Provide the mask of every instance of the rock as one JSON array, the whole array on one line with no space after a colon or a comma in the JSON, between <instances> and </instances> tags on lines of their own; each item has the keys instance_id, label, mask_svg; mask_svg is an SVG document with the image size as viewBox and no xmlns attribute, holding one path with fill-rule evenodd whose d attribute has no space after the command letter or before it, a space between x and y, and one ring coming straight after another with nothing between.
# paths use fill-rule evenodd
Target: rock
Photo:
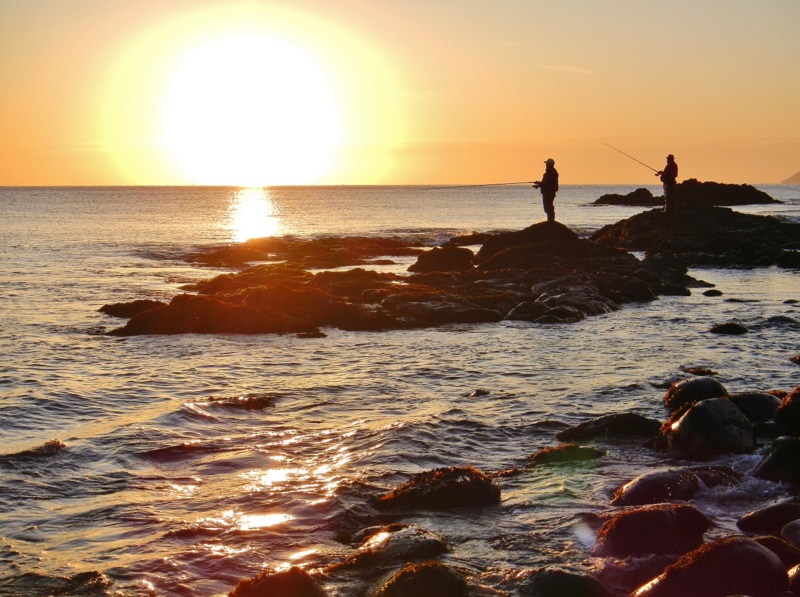
<instances>
[{"instance_id":1,"label":"rock","mask_svg":"<svg viewBox=\"0 0 800 597\"><path fill-rule=\"evenodd\" d=\"M729 467L712 467L694 467L653 472L643 474L624 484L613 493L610 503L614 506L635 506L669 502L675 500L689 500L695 497L702 487L729 486L739 481L741 476Z\"/></svg>"},{"instance_id":2,"label":"rock","mask_svg":"<svg viewBox=\"0 0 800 597\"><path fill-rule=\"evenodd\" d=\"M753 423L764 422L773 418L782 400L773 395L759 392L735 393L729 396L730 401Z\"/></svg>"},{"instance_id":3,"label":"rock","mask_svg":"<svg viewBox=\"0 0 800 597\"><path fill-rule=\"evenodd\" d=\"M148 299L141 299L125 303L120 303L108 304L101 307L99 311L114 317L126 318L130 318L138 314L154 308L166 306L165 302Z\"/></svg>"},{"instance_id":4,"label":"rock","mask_svg":"<svg viewBox=\"0 0 800 597\"><path fill-rule=\"evenodd\" d=\"M759 543L777 555L783 563L785 569L790 568L800 563L800 549L790 544L780 537L769 535L763 535L753 538Z\"/></svg>"},{"instance_id":5,"label":"rock","mask_svg":"<svg viewBox=\"0 0 800 597\"><path fill-rule=\"evenodd\" d=\"M797 353L799 354L793 356L789 359L791 363L800 364L800 353Z\"/></svg>"},{"instance_id":6,"label":"rock","mask_svg":"<svg viewBox=\"0 0 800 597\"><path fill-rule=\"evenodd\" d=\"M606 451L590 447L583 447L576 444L565 444L543 449L535 453L529 458L528 468L540 465L585 461L597 459L605 455Z\"/></svg>"},{"instance_id":7,"label":"rock","mask_svg":"<svg viewBox=\"0 0 800 597\"><path fill-rule=\"evenodd\" d=\"M623 558L655 554L683 554L701 545L703 540L703 536L710 524L709 519L701 512L691 505L664 504L630 509L618 513L604 523L597 534L597 541L594 548L594 555Z\"/></svg>"},{"instance_id":8,"label":"rock","mask_svg":"<svg viewBox=\"0 0 800 597\"><path fill-rule=\"evenodd\" d=\"M736 322L725 322L727 323L715 324L710 328L710 332L713 333L723 335L740 335L747 334L749 330L744 326Z\"/></svg>"},{"instance_id":9,"label":"rock","mask_svg":"<svg viewBox=\"0 0 800 597\"><path fill-rule=\"evenodd\" d=\"M286 571L273 573L269 572L263 573L252 579L240 581L234 589L229 593L229 597L260 597L269 596L292 597L325 597L326 593L308 573L297 567L293 567Z\"/></svg>"},{"instance_id":10,"label":"rock","mask_svg":"<svg viewBox=\"0 0 800 597\"><path fill-rule=\"evenodd\" d=\"M528 576L519 588L520 594L532 597L613 597L612 593L599 581L591 577L554 569L543 568L535 571Z\"/></svg>"},{"instance_id":11,"label":"rock","mask_svg":"<svg viewBox=\"0 0 800 597\"><path fill-rule=\"evenodd\" d=\"M462 576L452 569L439 562L425 562L417 564L407 564L374 592L374 597L466 597L468 593L468 585Z\"/></svg>"},{"instance_id":12,"label":"rock","mask_svg":"<svg viewBox=\"0 0 800 597\"><path fill-rule=\"evenodd\" d=\"M800 386L797 386L780 401L775 413L775 421L790 430L793 435L800 435Z\"/></svg>"},{"instance_id":13,"label":"rock","mask_svg":"<svg viewBox=\"0 0 800 597\"><path fill-rule=\"evenodd\" d=\"M727 396L729 391L718 381L710 377L702 377L688 379L674 383L668 389L663 399L664 406L671 412L675 412L683 408L688 405L704 400Z\"/></svg>"},{"instance_id":14,"label":"rock","mask_svg":"<svg viewBox=\"0 0 800 597\"><path fill-rule=\"evenodd\" d=\"M800 501L791 500L767 506L748 513L742 517L737 522L737 527L742 531L761 534L778 534L783 527L790 522L800 519Z\"/></svg>"},{"instance_id":15,"label":"rock","mask_svg":"<svg viewBox=\"0 0 800 597\"><path fill-rule=\"evenodd\" d=\"M796 594L800 594L800 565L796 565L788 570L789 590Z\"/></svg>"},{"instance_id":16,"label":"rock","mask_svg":"<svg viewBox=\"0 0 800 597\"><path fill-rule=\"evenodd\" d=\"M337 565L332 568L371 568L380 564L399 563L430 558L450 551L449 547L443 538L435 533L414 525L398 524L393 524L383 527L372 527L359 532L353 539L359 542L356 553L346 557L342 564Z\"/></svg>"},{"instance_id":17,"label":"rock","mask_svg":"<svg viewBox=\"0 0 800 597\"><path fill-rule=\"evenodd\" d=\"M661 422L636 413L620 413L601 416L568 428L557 433L556 437L561 441L579 440L601 438L607 439L630 438L651 438L658 434Z\"/></svg>"},{"instance_id":18,"label":"rock","mask_svg":"<svg viewBox=\"0 0 800 597\"><path fill-rule=\"evenodd\" d=\"M381 497L376 506L383 509L411 508L449 509L454 508L483 506L500 502L500 487L486 474L470 466L440 468L413 475L409 481Z\"/></svg>"},{"instance_id":19,"label":"rock","mask_svg":"<svg viewBox=\"0 0 800 597\"><path fill-rule=\"evenodd\" d=\"M613 193L601 195L598 199L593 202L594 205L611 205L634 206L663 206L664 202L664 196L654 197L648 188L639 188L625 195Z\"/></svg>"},{"instance_id":20,"label":"rock","mask_svg":"<svg viewBox=\"0 0 800 597\"><path fill-rule=\"evenodd\" d=\"M723 294L720 290L716 289L711 289L704 291L702 295L710 297L715 297L722 296Z\"/></svg>"},{"instance_id":21,"label":"rock","mask_svg":"<svg viewBox=\"0 0 800 597\"><path fill-rule=\"evenodd\" d=\"M442 271L442 272L467 270L472 268L474 255L472 251L466 248L460 247L436 247L428 251L419 254L417 261L408 268L408 271L415 272L425 272Z\"/></svg>"},{"instance_id":22,"label":"rock","mask_svg":"<svg viewBox=\"0 0 800 597\"><path fill-rule=\"evenodd\" d=\"M782 203L766 193L746 184L741 185L712 182L701 182L695 179L687 179L677 185L677 197L679 203L708 206L732 206L778 204Z\"/></svg>"},{"instance_id":23,"label":"rock","mask_svg":"<svg viewBox=\"0 0 800 597\"><path fill-rule=\"evenodd\" d=\"M728 537L711 542L686 554L673 564L667 567L662 574L632 593L631 597L701 597L726 597L734 595L747 595L751 597L774 597L788 588L788 577L779 557L752 539L741 537Z\"/></svg>"},{"instance_id":24,"label":"rock","mask_svg":"<svg viewBox=\"0 0 800 597\"><path fill-rule=\"evenodd\" d=\"M783 526L780 532L780 536L788 543L796 548L800 548L800 520L794 520Z\"/></svg>"},{"instance_id":25,"label":"rock","mask_svg":"<svg viewBox=\"0 0 800 597\"><path fill-rule=\"evenodd\" d=\"M777 482L785 482L795 486L800 485L800 437L783 436L775 439L753 471L754 476L759 478Z\"/></svg>"},{"instance_id":26,"label":"rock","mask_svg":"<svg viewBox=\"0 0 800 597\"><path fill-rule=\"evenodd\" d=\"M665 438L668 451L674 456L691 460L704 460L724 454L743 454L753 452L756 446L755 434L752 424L728 398L711 398L691 405L675 422L667 421L662 428L662 433Z\"/></svg>"}]
</instances>

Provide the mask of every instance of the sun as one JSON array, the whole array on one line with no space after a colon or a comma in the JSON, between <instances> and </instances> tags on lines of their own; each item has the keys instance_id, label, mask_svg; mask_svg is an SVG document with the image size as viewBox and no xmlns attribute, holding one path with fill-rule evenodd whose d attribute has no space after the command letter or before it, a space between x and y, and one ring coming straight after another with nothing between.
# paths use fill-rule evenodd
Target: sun
<instances>
[{"instance_id":1,"label":"sun","mask_svg":"<svg viewBox=\"0 0 800 597\"><path fill-rule=\"evenodd\" d=\"M243 32L209 40L186 51L178 61L169 79L164 103L162 142L191 183L209 185L227 185L251 187L313 183L328 171L334 153L341 142L341 120L332 86L324 70L309 52L284 40L254 32Z\"/></svg>"}]
</instances>

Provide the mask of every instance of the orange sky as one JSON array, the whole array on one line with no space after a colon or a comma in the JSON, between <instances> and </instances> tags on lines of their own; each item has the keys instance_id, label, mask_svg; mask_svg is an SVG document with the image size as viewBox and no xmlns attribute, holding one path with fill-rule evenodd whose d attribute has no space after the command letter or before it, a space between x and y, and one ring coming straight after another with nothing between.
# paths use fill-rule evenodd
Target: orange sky
<instances>
[{"instance_id":1,"label":"orange sky","mask_svg":"<svg viewBox=\"0 0 800 597\"><path fill-rule=\"evenodd\" d=\"M800 3L795 0L682 0L666 3L643 0L500 1L476 0L172 0L168 3L151 0L36 0L0 3L0 185L189 184L404 184L509 182L539 178L544 158L554 157L563 183L655 183L652 172L598 142L604 141L659 169L667 152L676 154L681 177L724 182L777 183L800 170L800 35Z\"/></svg>"}]
</instances>

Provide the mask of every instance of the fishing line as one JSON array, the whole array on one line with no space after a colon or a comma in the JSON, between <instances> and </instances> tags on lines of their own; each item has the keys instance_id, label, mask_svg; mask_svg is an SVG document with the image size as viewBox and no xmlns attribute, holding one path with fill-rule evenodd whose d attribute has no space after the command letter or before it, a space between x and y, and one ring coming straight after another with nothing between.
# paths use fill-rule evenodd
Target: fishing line
<instances>
[{"instance_id":1,"label":"fishing line","mask_svg":"<svg viewBox=\"0 0 800 597\"><path fill-rule=\"evenodd\" d=\"M611 145L600 140L597 141L616 151L644 166L656 173L659 173L659 171L644 163L639 160L615 147L611 146Z\"/></svg>"},{"instance_id":2,"label":"fishing line","mask_svg":"<svg viewBox=\"0 0 800 597\"><path fill-rule=\"evenodd\" d=\"M534 181L523 181L519 182L488 183L482 184L462 185L444 186L439 186L423 187L417 189L419 190L443 190L448 189L469 188L473 188L491 186L519 185L526 184L533 184Z\"/></svg>"}]
</instances>

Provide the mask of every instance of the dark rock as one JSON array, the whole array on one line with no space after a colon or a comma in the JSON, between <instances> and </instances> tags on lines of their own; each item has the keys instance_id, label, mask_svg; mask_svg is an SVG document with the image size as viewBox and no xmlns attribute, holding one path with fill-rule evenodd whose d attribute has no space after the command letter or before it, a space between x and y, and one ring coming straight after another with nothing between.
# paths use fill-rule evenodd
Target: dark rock
<instances>
[{"instance_id":1,"label":"dark rock","mask_svg":"<svg viewBox=\"0 0 800 597\"><path fill-rule=\"evenodd\" d=\"M788 588L788 577L781 561L775 554L754 540L741 537L729 537L711 542L690 552L665 569L663 573L633 593L631 597L674 597L681 596L726 597L734 595L747 595L751 597L774 597Z\"/></svg>"},{"instance_id":2,"label":"dark rock","mask_svg":"<svg viewBox=\"0 0 800 597\"><path fill-rule=\"evenodd\" d=\"M146 299L136 300L131 302L108 304L101 307L99 311L114 317L126 318L130 318L138 314L149 310L158 307L166 306L166 303L159 301Z\"/></svg>"},{"instance_id":3,"label":"dark rock","mask_svg":"<svg viewBox=\"0 0 800 597\"><path fill-rule=\"evenodd\" d=\"M624 195L614 193L602 195L592 203L596 205L639 206L664 206L664 196L654 197L648 188L639 188L629 193Z\"/></svg>"},{"instance_id":4,"label":"dark rock","mask_svg":"<svg viewBox=\"0 0 800 597\"><path fill-rule=\"evenodd\" d=\"M800 386L797 386L780 401L775 413L775 418L776 422L786 427L795 435L800 435Z\"/></svg>"},{"instance_id":5,"label":"dark rock","mask_svg":"<svg viewBox=\"0 0 800 597\"><path fill-rule=\"evenodd\" d=\"M748 333L749 330L744 326L736 322L725 322L727 323L715 324L710 328L710 332L713 333L723 335L742 335Z\"/></svg>"},{"instance_id":6,"label":"dark rock","mask_svg":"<svg viewBox=\"0 0 800 597\"><path fill-rule=\"evenodd\" d=\"M661 422L636 413L620 413L606 415L587 421L561 431L555 435L561 441L567 441L600 438L610 439L615 438L651 438L658 434Z\"/></svg>"},{"instance_id":7,"label":"dark rock","mask_svg":"<svg viewBox=\"0 0 800 597\"><path fill-rule=\"evenodd\" d=\"M530 574L519 588L519 594L534 597L613 597L613 595L601 582L594 578L556 569L545 569L537 570Z\"/></svg>"},{"instance_id":8,"label":"dark rock","mask_svg":"<svg viewBox=\"0 0 800 597\"><path fill-rule=\"evenodd\" d=\"M800 353L797 354L790 358L791 363L800 364Z\"/></svg>"},{"instance_id":9,"label":"dark rock","mask_svg":"<svg viewBox=\"0 0 800 597\"><path fill-rule=\"evenodd\" d=\"M411 561L427 559L450 551L449 547L443 538L435 533L414 525L398 524L393 524L383 527L371 527L360 532L354 538L359 543L356 553L346 557L343 563L332 568L371 568L377 565L391 563L397 564Z\"/></svg>"},{"instance_id":10,"label":"dark rock","mask_svg":"<svg viewBox=\"0 0 800 597\"><path fill-rule=\"evenodd\" d=\"M800 549L788 543L783 539L779 537L770 535L763 535L754 538L756 541L774 553L780 558L783 563L785 569L790 568L800 563Z\"/></svg>"},{"instance_id":11,"label":"dark rock","mask_svg":"<svg viewBox=\"0 0 800 597\"><path fill-rule=\"evenodd\" d=\"M750 421L754 423L766 421L774 417L777 409L781 402L776 396L769 394L758 392L749 392L745 393L738 393L730 395L729 398L742 412Z\"/></svg>"},{"instance_id":12,"label":"dark rock","mask_svg":"<svg viewBox=\"0 0 800 597\"><path fill-rule=\"evenodd\" d=\"M576 444L565 444L543 449L535 453L529 458L528 467L532 467L547 464L553 464L593 460L603 456L607 453L603 450L591 447L583 447Z\"/></svg>"},{"instance_id":13,"label":"dark rock","mask_svg":"<svg viewBox=\"0 0 800 597\"><path fill-rule=\"evenodd\" d=\"M662 503L677 500L685 501L694 498L702 487L728 486L732 485L740 480L741 476L729 467L693 467L648 473L643 474L624 484L613 493L610 504L614 506L635 506Z\"/></svg>"},{"instance_id":14,"label":"dark rock","mask_svg":"<svg viewBox=\"0 0 800 597\"><path fill-rule=\"evenodd\" d=\"M472 251L466 248L460 247L436 247L428 251L419 254L417 261L408 268L408 271L414 272L453 271L461 271L473 268L474 255Z\"/></svg>"},{"instance_id":15,"label":"dark rock","mask_svg":"<svg viewBox=\"0 0 800 597\"><path fill-rule=\"evenodd\" d=\"M785 482L795 486L800 485L800 437L792 437L786 436L775 439L753 471L754 476L759 478L777 482Z\"/></svg>"},{"instance_id":16,"label":"dark rock","mask_svg":"<svg viewBox=\"0 0 800 597\"><path fill-rule=\"evenodd\" d=\"M468 593L468 584L461 575L447 566L439 562L424 562L417 564L407 564L374 592L374 597L465 597Z\"/></svg>"},{"instance_id":17,"label":"dark rock","mask_svg":"<svg viewBox=\"0 0 800 597\"><path fill-rule=\"evenodd\" d=\"M267 596L294 597L325 597L326 593L308 573L297 567L293 567L286 571L273 573L268 572L263 573L252 579L240 581L234 589L229 593L229 597L263 597Z\"/></svg>"},{"instance_id":18,"label":"dark rock","mask_svg":"<svg viewBox=\"0 0 800 597\"><path fill-rule=\"evenodd\" d=\"M694 179L687 179L677 185L677 195L678 203L690 204L701 206L731 206L754 205L777 204L782 203L766 193L746 184L741 185L712 182L701 182Z\"/></svg>"},{"instance_id":19,"label":"dark rock","mask_svg":"<svg viewBox=\"0 0 800 597\"><path fill-rule=\"evenodd\" d=\"M691 405L676 421L667 421L662 427L662 434L665 439L668 451L674 456L691 460L704 460L717 456L731 453L738 454L750 453L756 449L755 433L752 424L728 398L711 398Z\"/></svg>"},{"instance_id":20,"label":"dark rock","mask_svg":"<svg viewBox=\"0 0 800 597\"><path fill-rule=\"evenodd\" d=\"M800 520L794 520L783 526L780 532L780 536L788 543L796 548L800 548Z\"/></svg>"},{"instance_id":21,"label":"dark rock","mask_svg":"<svg viewBox=\"0 0 800 597\"><path fill-rule=\"evenodd\" d=\"M718 374L717 372L708 368L702 367L681 367L681 370L692 375L701 376L714 376Z\"/></svg>"},{"instance_id":22,"label":"dark rock","mask_svg":"<svg viewBox=\"0 0 800 597\"><path fill-rule=\"evenodd\" d=\"M777 535L786 524L792 521L800 519L800 501L787 501L781 503L770 505L748 513L742 517L737 522L737 527L742 531L761 534L773 534Z\"/></svg>"},{"instance_id":23,"label":"dark rock","mask_svg":"<svg viewBox=\"0 0 800 597\"><path fill-rule=\"evenodd\" d=\"M383 509L396 508L418 508L445 509L483 506L500 502L500 487L486 474L470 466L440 468L413 475L409 481L381 497L376 506Z\"/></svg>"},{"instance_id":24,"label":"dark rock","mask_svg":"<svg viewBox=\"0 0 800 597\"><path fill-rule=\"evenodd\" d=\"M722 296L723 294L720 290L716 289L710 289L703 292L703 295L710 297L715 297Z\"/></svg>"},{"instance_id":25,"label":"dark rock","mask_svg":"<svg viewBox=\"0 0 800 597\"><path fill-rule=\"evenodd\" d=\"M709 519L701 512L691 505L664 504L630 509L618 513L604 523L597 535L597 542L594 548L595 555L623 558L654 554L683 554L701 545L703 541L703 536L710 524Z\"/></svg>"},{"instance_id":26,"label":"dark rock","mask_svg":"<svg viewBox=\"0 0 800 597\"><path fill-rule=\"evenodd\" d=\"M727 396L729 391L718 381L709 377L687 379L674 383L670 386L663 399L664 406L671 412L676 412L688 405L696 403L703 400Z\"/></svg>"}]
</instances>

